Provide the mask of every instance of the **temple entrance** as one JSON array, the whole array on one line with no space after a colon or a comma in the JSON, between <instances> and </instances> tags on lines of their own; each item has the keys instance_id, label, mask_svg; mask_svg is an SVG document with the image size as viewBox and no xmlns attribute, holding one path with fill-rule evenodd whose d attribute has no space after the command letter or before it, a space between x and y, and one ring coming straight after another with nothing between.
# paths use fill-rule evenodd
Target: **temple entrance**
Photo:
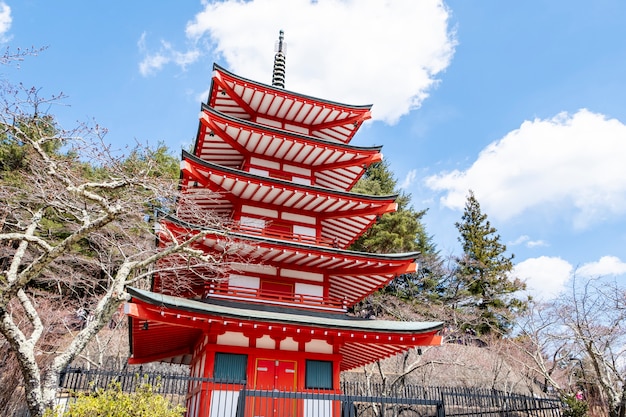
<instances>
[{"instance_id":1,"label":"temple entrance","mask_svg":"<svg viewBox=\"0 0 626 417\"><path fill-rule=\"evenodd\" d=\"M261 359L257 359L254 385L256 390L290 392L296 391L296 361L290 361ZM253 412L252 417L272 417L277 416L290 417L296 415L296 411L297 403L295 399L285 398L272 398L258 397L254 399Z\"/></svg>"}]
</instances>

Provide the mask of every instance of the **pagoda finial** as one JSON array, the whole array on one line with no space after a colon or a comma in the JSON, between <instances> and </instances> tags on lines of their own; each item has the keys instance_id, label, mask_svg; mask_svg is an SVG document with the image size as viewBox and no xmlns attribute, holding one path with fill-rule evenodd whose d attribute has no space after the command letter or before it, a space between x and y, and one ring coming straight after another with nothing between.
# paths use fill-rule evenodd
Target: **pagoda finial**
<instances>
[{"instance_id":1,"label":"pagoda finial","mask_svg":"<svg viewBox=\"0 0 626 417\"><path fill-rule=\"evenodd\" d=\"M283 30L280 30L279 35L279 39L277 43L275 48L276 52L274 60L274 64L272 81L272 85L276 87L283 88L285 87L285 60L286 44L284 41L284 34Z\"/></svg>"}]
</instances>

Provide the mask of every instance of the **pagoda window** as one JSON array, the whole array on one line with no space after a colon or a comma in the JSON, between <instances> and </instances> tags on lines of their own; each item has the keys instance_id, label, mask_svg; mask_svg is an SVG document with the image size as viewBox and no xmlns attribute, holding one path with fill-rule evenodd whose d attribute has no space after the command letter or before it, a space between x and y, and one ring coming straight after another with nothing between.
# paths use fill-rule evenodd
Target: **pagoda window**
<instances>
[{"instance_id":1,"label":"pagoda window","mask_svg":"<svg viewBox=\"0 0 626 417\"><path fill-rule=\"evenodd\" d=\"M309 178L305 178L294 176L291 179L293 183L303 185L312 185L311 179Z\"/></svg>"},{"instance_id":2,"label":"pagoda window","mask_svg":"<svg viewBox=\"0 0 626 417\"><path fill-rule=\"evenodd\" d=\"M305 388L310 389L333 389L333 363L330 361L310 360L306 360L306 365Z\"/></svg>"},{"instance_id":3,"label":"pagoda window","mask_svg":"<svg viewBox=\"0 0 626 417\"><path fill-rule=\"evenodd\" d=\"M298 295L303 295L317 297L323 297L323 293L324 291L323 286L301 283L295 283L295 293Z\"/></svg>"},{"instance_id":4,"label":"pagoda window","mask_svg":"<svg viewBox=\"0 0 626 417\"><path fill-rule=\"evenodd\" d=\"M249 170L250 173L261 176L268 177L269 177L269 171L267 170L260 169L258 168L250 167Z\"/></svg>"},{"instance_id":5,"label":"pagoda window","mask_svg":"<svg viewBox=\"0 0 626 417\"><path fill-rule=\"evenodd\" d=\"M306 304L324 304L324 287L320 285L315 285L303 283L295 283L295 295L297 299Z\"/></svg>"},{"instance_id":6,"label":"pagoda window","mask_svg":"<svg viewBox=\"0 0 626 417\"><path fill-rule=\"evenodd\" d=\"M248 357L244 354L235 354L218 352L215 353L214 368L214 379L227 382L239 382L244 383L246 380L246 374Z\"/></svg>"},{"instance_id":7,"label":"pagoda window","mask_svg":"<svg viewBox=\"0 0 626 417\"><path fill-rule=\"evenodd\" d=\"M295 236L296 234L299 239L306 241L315 241L316 236L317 232L315 228L296 225L294 225L293 228L293 233Z\"/></svg>"},{"instance_id":8,"label":"pagoda window","mask_svg":"<svg viewBox=\"0 0 626 417\"><path fill-rule=\"evenodd\" d=\"M234 287L256 290L258 290L260 286L260 280L258 277L250 276L231 274L229 278L229 286Z\"/></svg>"},{"instance_id":9,"label":"pagoda window","mask_svg":"<svg viewBox=\"0 0 626 417\"><path fill-rule=\"evenodd\" d=\"M251 231L259 233L265 229L266 225L265 220L246 216L242 216L239 221L240 227L242 231Z\"/></svg>"}]
</instances>

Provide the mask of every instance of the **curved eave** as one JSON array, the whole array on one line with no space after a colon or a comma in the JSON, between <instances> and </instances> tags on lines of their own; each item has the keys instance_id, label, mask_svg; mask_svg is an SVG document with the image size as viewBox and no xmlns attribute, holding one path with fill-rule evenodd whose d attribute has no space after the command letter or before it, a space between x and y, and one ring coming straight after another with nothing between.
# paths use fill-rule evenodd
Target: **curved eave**
<instances>
[{"instance_id":1,"label":"curved eave","mask_svg":"<svg viewBox=\"0 0 626 417\"><path fill-rule=\"evenodd\" d=\"M242 181L251 181L270 184L275 187L285 187L294 189L304 193L314 193L326 196L336 196L336 198L341 198L366 202L370 204L378 202L384 204L395 201L398 195L370 195L360 194L339 190L330 190L314 186L298 184L288 181L267 177L261 176L248 172L223 166L203 160L188 152L183 150L182 153L183 163L187 161L197 168L201 168L205 171L215 171L230 178L238 178Z\"/></svg>"},{"instance_id":2,"label":"curved eave","mask_svg":"<svg viewBox=\"0 0 626 417\"><path fill-rule=\"evenodd\" d=\"M230 331L266 334L278 333L296 338L301 335L326 340L332 344L339 344L342 357L341 369L345 370L376 361L416 346L431 346L441 344L441 339L437 334L444 324L440 322L407 322L359 319L340 314L328 315L304 313L298 310L282 309L253 309L241 304L217 304L158 294L143 290L127 288L132 300L124 309L131 318L133 363L147 362L146 358L169 359L191 350L191 344L186 350L183 345L196 336L199 331L209 334ZM172 333L183 336L175 347L170 347L170 353L157 340L167 340ZM136 346L144 347L142 352L137 352ZM143 323L147 323L147 329L143 330Z\"/></svg>"},{"instance_id":3,"label":"curved eave","mask_svg":"<svg viewBox=\"0 0 626 417\"><path fill-rule=\"evenodd\" d=\"M198 157L207 161L232 168L241 169L244 163L249 163L254 158L269 162L269 165L281 166L283 170L307 170L314 179L317 186L334 189L349 190L371 164L382 160L381 146L367 147L358 147L340 143L330 142L314 137L302 135L231 117L203 104L200 116L200 125L194 153Z\"/></svg>"},{"instance_id":4,"label":"curved eave","mask_svg":"<svg viewBox=\"0 0 626 417\"><path fill-rule=\"evenodd\" d=\"M346 305L351 306L389 283L394 277L416 271L415 260L420 252L388 254L365 253L320 246L316 246L252 235L198 228L167 215L161 222L173 233L181 235L202 229L205 236L198 245L199 249L213 253L218 253L231 258L235 262L245 261L254 264L260 264L298 271L319 273L328 277L329 297L345 300Z\"/></svg>"},{"instance_id":5,"label":"curved eave","mask_svg":"<svg viewBox=\"0 0 626 417\"><path fill-rule=\"evenodd\" d=\"M388 196L371 196L296 184L291 182L257 175L204 161L184 151L183 156L181 185L186 191L187 197L194 200L199 207L212 210L227 218L235 210L241 210L253 216L257 213L262 217L269 210L276 213L289 213L294 216L307 216L318 220L321 227L322 238L337 242L342 247L349 246L376 221L377 216L397 210L396 195Z\"/></svg>"},{"instance_id":6,"label":"curved eave","mask_svg":"<svg viewBox=\"0 0 626 417\"><path fill-rule=\"evenodd\" d=\"M254 81L236 75L215 64L210 92L207 104L221 112L237 118L243 119L335 142L348 143L352 138L362 123L371 117L370 111L371 105L354 106L317 98L293 92Z\"/></svg>"},{"instance_id":7,"label":"curved eave","mask_svg":"<svg viewBox=\"0 0 626 417\"><path fill-rule=\"evenodd\" d=\"M313 246L309 244L295 242L282 240L219 229L195 225L171 215L159 213L159 221L169 222L178 227L179 231L192 232L203 232L217 236L223 236L227 238L238 239L253 242L265 242L273 244L278 244L285 248L288 247L294 250L306 250L306 249L331 256L336 255L343 255L378 261L413 261L420 255L419 251L385 254L361 252L323 246Z\"/></svg>"}]
</instances>

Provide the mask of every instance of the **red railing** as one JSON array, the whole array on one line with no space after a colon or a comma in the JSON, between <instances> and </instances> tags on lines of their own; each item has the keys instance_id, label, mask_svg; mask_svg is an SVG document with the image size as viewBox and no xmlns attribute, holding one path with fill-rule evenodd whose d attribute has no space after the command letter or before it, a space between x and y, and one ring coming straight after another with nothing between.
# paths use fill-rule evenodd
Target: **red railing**
<instances>
[{"instance_id":1,"label":"red railing","mask_svg":"<svg viewBox=\"0 0 626 417\"><path fill-rule=\"evenodd\" d=\"M339 311L347 311L347 306L344 300L331 297L325 297L301 294L297 294L251 288L210 284L205 292L206 297L219 298L224 298L266 304L272 304L286 306L294 306L316 310Z\"/></svg>"},{"instance_id":2,"label":"red railing","mask_svg":"<svg viewBox=\"0 0 626 417\"><path fill-rule=\"evenodd\" d=\"M338 241L325 238L321 238L289 232L282 232L266 228L259 228L251 226L236 225L231 228L232 231L246 234L266 237L276 239L313 245L331 247L337 247Z\"/></svg>"}]
</instances>

